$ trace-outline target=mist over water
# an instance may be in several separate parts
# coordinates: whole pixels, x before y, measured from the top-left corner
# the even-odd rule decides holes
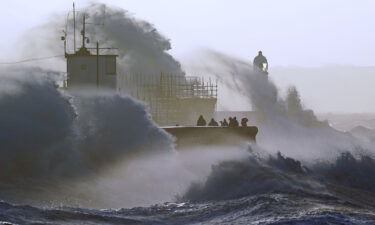
[[[290,87],[285,97],[279,95],[279,91],[270,78],[263,74],[254,72],[251,64],[243,60],[212,50],[207,50],[198,54],[198,60],[191,62],[185,67],[189,70],[200,71],[216,76],[222,85],[239,94],[245,96],[256,112],[255,118],[250,118],[250,123],[256,124],[260,131],[257,137],[257,145],[249,146],[249,155],[241,160],[232,160],[224,161],[212,167],[212,172],[204,182],[193,183],[181,200],[200,201],[233,199],[248,196],[256,196],[269,193],[281,193],[315,195],[329,195],[337,196],[337,192],[342,187],[374,192],[372,187],[375,181],[372,175],[375,166],[373,146],[367,144],[354,137],[349,133],[340,132],[329,126],[328,122],[318,120],[313,111],[305,108],[296,88]],[[339,193],[346,192],[342,189]]]
[[[174,201],[178,195],[182,195],[192,181],[202,181],[209,173],[212,165],[223,160],[241,158],[247,153],[238,149],[221,149],[201,148],[184,150],[178,153],[174,150],[172,138],[153,123],[143,104],[128,97],[106,92],[94,92],[87,90],[81,92],[67,93],[56,85],[59,74],[37,68],[20,67],[1,70],[2,85],[0,97],[1,113],[0,144],[0,162],[2,166],[0,173],[0,197],[11,202],[36,205],[70,205],[92,207],[125,207],[154,204],[166,201]]]
[[[100,3],[92,3],[82,8],[77,9],[76,22],[76,45],[77,51],[82,45],[82,38],[81,33],[84,14],[86,17],[86,35],[90,42],[85,44],[87,48],[95,48],[98,40],[101,48],[116,48],[111,50],[101,50],[101,53],[118,54],[117,61],[119,65],[118,70],[118,75],[133,74],[140,74],[146,76],[159,76],[160,74],[183,75],[184,73],[179,62],[170,55],[167,51],[171,49],[171,41],[158,31],[154,25],[146,21],[136,18],[129,12],[123,9]],[[27,32],[27,38],[25,37],[17,48],[21,58],[33,58],[64,54],[63,42],[59,38],[64,35],[63,30],[67,33],[67,50],[70,54],[74,52],[73,39],[73,17],[71,12],[67,18],[67,14],[61,15],[53,15],[48,22],[40,26],[34,28]],[[63,57],[49,60],[55,65],[47,65],[43,62],[33,62],[33,64],[45,68],[65,70]],[[96,54],[95,50],[91,49],[92,53]]]
[[[126,96],[107,92],[95,92],[91,90],[69,93],[59,89],[56,84],[62,80],[62,74],[57,71],[61,61],[57,60],[51,69],[51,63],[35,62],[35,67],[12,67],[1,70],[2,83],[1,94],[1,114],[2,124],[0,133],[1,141],[1,164],[6,165],[0,173],[3,187],[0,192],[2,199],[20,203],[48,205],[60,204],[93,207],[117,207],[145,205],[166,201],[173,201],[177,195],[182,195],[191,182],[201,180],[209,174],[211,165],[225,159],[239,158],[245,151],[222,149],[190,149],[184,153],[176,153],[173,147],[173,138],[157,127],[152,121],[143,104]],[[119,59],[119,74],[130,73],[158,74],[162,72],[177,75],[184,74],[178,62],[166,52],[170,47],[169,40],[157,32],[153,25],[134,18],[125,10],[109,7],[103,4],[91,4],[77,14],[77,34],[81,28],[79,23],[84,11],[87,17],[87,32],[92,44],[99,39],[101,47],[118,47]],[[62,44],[58,42],[65,17],[55,15],[51,21],[31,31],[20,51],[22,57],[36,57],[63,53]],[[72,51],[72,18],[68,18],[68,24],[71,28],[67,30],[70,40],[68,50]],[[77,46],[81,45],[77,35]],[[29,40],[33,42],[31,46]]]
[[[335,196],[337,191],[344,191],[346,196],[351,198],[351,189],[344,188],[353,188],[367,192],[372,192],[371,196],[375,196],[374,183],[375,185],[375,177],[373,176],[375,169],[375,160],[366,154],[359,157],[354,156],[349,152],[345,152],[340,155],[334,160],[315,162],[310,162],[307,166],[297,160],[286,156],[281,153],[265,155],[264,149],[260,149],[256,146],[249,146],[249,154],[241,159],[237,160],[226,160],[213,166],[210,174],[204,182],[193,182],[180,201],[196,201],[200,202],[210,200],[225,200],[274,193],[284,193],[302,195],[320,195]]]
[[[40,69],[32,68],[25,70],[21,68],[12,68],[1,71],[1,96],[0,94],[1,114],[0,118],[2,124],[0,133],[1,141],[1,156],[0,160],[3,167],[0,173],[2,178],[11,179],[19,177],[23,178],[36,176],[41,177],[47,176],[50,174],[58,173],[60,165],[59,160],[55,161],[56,157],[69,158],[61,160],[70,164],[69,156],[73,153],[65,140],[69,137],[72,129],[72,124],[76,115],[74,110],[70,105],[68,96],[64,96],[58,90],[51,77],[47,76],[46,72]],[[65,154],[58,154],[66,148]],[[69,169],[71,165],[62,167]]]
[[[54,79],[45,70],[30,68],[11,68],[1,71],[2,85],[0,99],[1,111],[0,115],[1,121],[0,135],[1,145],[0,160],[2,167],[0,173],[1,181],[7,183],[21,183],[22,188],[27,189],[34,185],[42,185],[46,188],[50,185],[54,186],[56,181],[63,183],[83,179],[94,178],[107,169],[132,158],[144,154],[150,154],[173,153],[172,138],[153,123],[143,104],[127,97],[111,93],[91,93],[69,95],[58,89]],[[24,181],[30,179],[36,182],[25,185]]]
[[[250,119],[249,124],[254,124],[260,127],[257,139],[257,143],[268,151],[275,153],[280,151],[290,156],[302,160],[310,161],[324,158],[335,159],[342,151],[350,151],[355,152],[359,149],[366,151],[372,146],[365,145],[347,133],[340,132],[329,126],[328,122],[324,121],[319,121],[312,110],[306,109],[296,88],[292,87],[289,88],[285,97],[279,95],[279,91],[270,78],[266,75],[254,72],[250,62],[212,50],[205,50],[195,55],[195,59],[186,64],[186,69],[217,77],[223,88],[227,88],[234,93],[245,96],[248,102],[256,113],[255,117]]]
[[[210,208],[209,215],[224,215],[226,211],[236,210],[235,203],[224,202],[243,198],[252,203],[238,204],[257,207],[244,214],[267,215],[278,210],[267,208],[264,212],[258,203],[267,205],[268,200],[277,205],[284,196],[287,202],[276,207],[282,209],[286,204],[294,213],[299,206],[293,206],[296,202],[307,209],[305,197],[318,202],[315,209],[331,200],[335,206],[343,203],[342,198],[351,203],[344,207],[375,207],[365,201],[375,198],[375,166],[373,146],[358,139],[347,133],[337,131],[324,121],[319,121],[312,110],[306,109],[296,87],[289,88],[286,96],[280,96],[278,89],[269,77],[255,72],[249,62],[212,50],[208,50],[196,56],[197,61],[185,68],[217,77],[221,86],[245,97],[256,112],[256,116],[250,119],[250,124],[259,126],[259,133],[256,144],[248,143],[242,149],[226,147],[199,147],[174,150],[174,139],[155,124],[146,109],[144,103],[116,93],[87,90],[68,93],[57,86],[62,74],[47,69],[48,65],[37,67],[11,67],[0,70],[0,166],[0,199],[8,202],[44,206],[69,206],[103,208],[113,208],[147,206],[168,201],[182,203],[173,208],[168,204],[120,211],[141,217],[146,215],[156,216],[158,222],[163,211],[175,213],[166,219],[172,220],[181,216],[197,216],[195,222],[207,217],[198,213]],[[170,41],[155,30],[153,25],[134,18],[125,10],[109,7],[103,4],[92,4],[84,9],[90,23],[99,24],[104,22],[105,26],[87,26],[91,42],[101,40],[101,46],[119,46],[119,73],[158,74],[162,72],[178,75],[185,74],[177,61],[166,52],[170,47]],[[35,33],[36,46],[54,46],[59,33],[55,31],[41,38]],[[42,28],[50,30],[63,24],[59,16]],[[55,53],[62,49],[52,47],[45,51]],[[5,203],[0,203],[0,211],[9,206]],[[212,213],[223,207],[223,211]],[[351,196],[354,191],[357,195]]]
[[[142,20],[136,19],[128,12],[119,8],[109,7],[104,4],[92,4],[83,10],[88,16],[88,20],[95,24],[105,24],[102,26],[88,26],[88,32],[93,40],[97,40],[101,41],[102,46],[115,46],[119,49],[120,59],[120,64],[127,65],[119,68],[119,73],[129,73],[142,74],[151,76],[163,73],[167,74],[180,75],[184,73],[181,68],[180,63],[165,51],[172,49],[170,41],[155,28],[154,25]]]

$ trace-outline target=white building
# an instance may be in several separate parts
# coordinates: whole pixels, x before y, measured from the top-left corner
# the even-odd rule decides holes
[[[103,89],[116,90],[116,77],[117,73],[116,68],[116,59],[117,55],[99,55],[99,47],[97,50],[97,54],[93,54],[88,51],[88,49],[83,46],[76,53],[72,54],[66,54],[67,62],[67,79],[66,84],[68,89],[97,88]]]
[[[179,75],[165,75],[156,71],[154,76],[146,76],[139,74],[117,74],[116,61],[118,55],[112,54],[100,54],[100,50],[110,50],[115,48],[99,48],[99,42],[96,43],[96,48],[87,48],[85,45],[88,39],[85,35],[85,15],[83,15],[82,46],[76,51],[74,34],[74,52],[68,53],[66,47],[66,33],[62,40],[64,41],[65,55],[67,62],[67,75],[64,83],[64,87],[69,90],[84,90],[88,89],[117,91],[122,94],[128,94],[141,101],[145,102],[152,117],[159,125],[192,125],[196,123],[197,118],[201,115],[208,119],[213,118],[216,109],[217,97],[217,83],[210,82],[204,82],[203,78],[190,77]],[[74,21],[74,31],[75,29],[75,19]],[[74,15],[76,14],[73,8]]]
[[[75,32],[74,35],[74,49],[72,54],[68,53],[66,47],[66,33],[62,40],[64,40],[64,44],[65,56],[67,60],[67,75],[65,85],[64,83],[65,88],[72,90],[76,90],[90,88],[113,90],[115,91],[117,83],[116,59],[117,55],[111,54],[100,54],[100,50],[104,49],[108,50],[113,48],[99,48],[99,42],[96,42],[96,48],[87,48],[85,44],[88,39],[85,34],[85,13],[83,16],[82,43],[81,47],[77,52],[75,45]],[[75,9],[73,3],[74,23],[74,33],[75,31]]]

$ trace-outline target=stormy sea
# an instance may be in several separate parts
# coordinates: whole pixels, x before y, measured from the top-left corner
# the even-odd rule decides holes
[[[172,137],[159,128],[151,119],[143,103],[126,96],[112,93],[67,93],[56,85],[57,75],[52,72],[36,68],[12,68],[3,71],[0,95],[1,120],[0,137],[1,148],[0,195],[0,220],[2,224],[375,224],[375,161],[372,147],[374,139],[371,132],[364,133],[353,132],[342,132],[331,127],[328,122],[318,120],[310,110],[303,109],[296,89],[291,89],[285,99],[268,94],[273,91],[277,94],[275,86],[266,79],[250,73],[245,66],[241,71],[231,71],[236,74],[247,73],[245,77],[251,79],[255,86],[264,85],[265,92],[249,93],[255,103],[259,97],[264,100],[258,106],[262,113],[257,143],[245,143],[240,147],[198,147],[175,150]]]
[[[82,91],[70,92],[60,88],[61,74],[53,68],[54,64],[40,64],[29,66],[13,66],[0,69],[0,224],[277,224],[375,224],[375,129],[362,121],[348,130],[336,129],[329,120],[319,119],[312,110],[306,108],[296,87],[290,87],[285,96],[281,95],[270,77],[254,72],[251,64],[244,60],[213,50],[206,50],[196,55],[197,60],[183,67],[165,51],[171,47],[169,41],[157,32],[152,25],[129,16],[125,10],[111,8],[101,4],[92,4],[86,10],[91,20],[95,22],[105,13],[107,24],[105,31],[94,30],[88,31],[94,39],[98,37],[118,46],[120,65],[127,65],[119,72],[132,72],[141,70],[145,73],[163,69],[175,74],[182,74],[190,70],[216,77],[223,87],[240,95],[252,105],[256,115],[249,120],[249,124],[258,126],[259,130],[256,143],[246,141],[236,146],[198,146],[176,149],[174,138],[154,123],[144,102],[133,99],[125,93],[114,93],[102,91]],[[35,30],[34,46],[53,46],[56,36],[47,36],[42,32],[58,26],[55,21]],[[62,50],[49,48],[53,52]]]

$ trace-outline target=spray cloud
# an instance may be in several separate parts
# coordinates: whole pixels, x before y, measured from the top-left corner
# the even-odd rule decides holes
[[[274,152],[280,151],[285,153],[290,156],[303,160],[326,158],[335,158],[338,152],[367,148],[369,146],[364,146],[357,140],[348,134],[340,132],[330,127],[327,122],[319,121],[312,110],[305,109],[303,105],[298,92],[294,86],[290,88],[285,98],[279,95],[279,91],[270,78],[266,75],[254,72],[252,65],[248,62],[213,50],[206,50],[199,55],[196,59],[185,66],[187,70],[201,71],[203,73],[217,77],[223,86],[241,95],[245,96],[257,114],[250,123],[254,123],[259,126],[258,144],[263,147]]]

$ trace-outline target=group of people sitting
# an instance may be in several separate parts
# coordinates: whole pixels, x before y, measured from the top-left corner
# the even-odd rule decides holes
[[[236,117],[230,117],[228,118],[229,122],[229,124],[225,118],[223,119],[225,120],[220,121],[220,126],[225,127],[239,127],[239,123]],[[206,121],[202,115],[200,115],[197,122],[197,126],[205,126],[207,125]],[[216,121],[212,118],[208,124],[208,126],[219,126],[218,122]],[[241,119],[241,126],[243,127],[247,127],[247,124],[248,120],[246,117]]]

